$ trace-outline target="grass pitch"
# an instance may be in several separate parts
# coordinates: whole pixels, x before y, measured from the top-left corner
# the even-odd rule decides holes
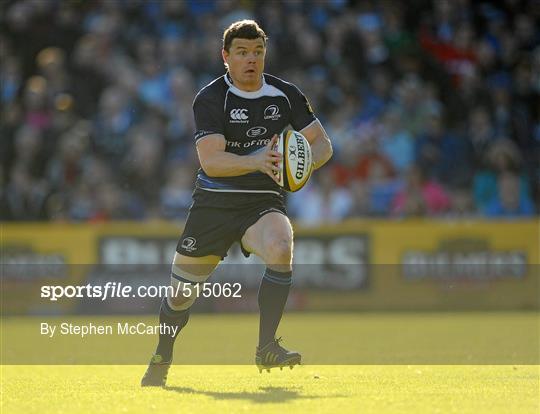
[[[2,336],[1,413],[93,413],[269,413],[284,412],[288,414],[305,413],[540,413],[540,372],[538,349],[538,314],[523,313],[366,314],[287,314],[279,330],[286,340],[285,345],[302,351],[307,365],[260,374],[252,363],[257,322],[257,315],[195,315],[180,339],[175,354],[175,361],[193,364],[171,367],[167,388],[141,389],[139,384],[146,367],[142,365],[91,365],[87,361],[104,361],[123,347],[127,359],[117,364],[148,359],[155,344],[154,337],[62,338],[46,340],[31,336],[41,320],[53,321],[54,317],[6,318],[2,320]],[[59,359],[60,354],[46,361],[44,355],[69,346],[71,356],[78,365],[41,365]],[[223,361],[220,354],[205,365],[199,365],[209,353],[218,354],[220,349],[235,365],[217,365]],[[107,320],[103,318],[78,318],[69,321]],[[20,365],[21,355],[32,365]],[[184,357],[189,350],[195,351],[190,359]],[[148,323],[156,317],[147,317]]]
[[[172,366],[167,389],[140,389],[139,382],[145,366],[4,366],[2,376],[2,413],[92,413],[96,414],[125,413],[290,413],[523,413],[539,413],[539,397],[538,366],[308,366],[260,374],[251,366]]]

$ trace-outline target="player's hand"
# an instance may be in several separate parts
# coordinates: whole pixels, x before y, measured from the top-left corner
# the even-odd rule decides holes
[[[266,174],[272,178],[275,182],[279,182],[278,181],[277,175],[280,171],[279,165],[282,159],[282,155],[278,152],[273,149],[278,139],[278,135],[274,135],[264,149],[255,155],[255,163],[257,170],[262,172]]]

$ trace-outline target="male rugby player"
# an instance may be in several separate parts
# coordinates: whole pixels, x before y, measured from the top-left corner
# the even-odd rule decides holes
[[[297,87],[276,77],[263,73],[267,38],[262,29],[253,20],[243,20],[233,24],[224,31],[222,56],[228,72],[202,89],[195,98],[193,107],[196,124],[195,141],[201,166],[197,178],[192,204],[183,233],[179,241],[172,266],[171,283],[176,292],[178,284],[192,284],[205,282],[218,264],[226,255],[232,243],[238,241],[246,258],[252,253],[260,256],[267,266],[258,293],[260,312],[259,341],[256,350],[256,363],[260,370],[300,364],[301,354],[284,349],[276,338],[276,331],[282,316],[291,284],[293,231],[286,213],[282,190],[274,178],[282,155],[272,149],[278,135],[289,125],[304,135],[311,145],[315,169],[329,161],[332,154],[331,143],[321,124],[314,115],[307,100]],[[142,381],[142,386],[164,386],[172,359],[175,337],[163,333]],[[194,295],[184,295],[189,289],[178,289],[179,296],[171,295],[163,298],[159,317],[160,323],[179,327],[179,332],[188,322],[190,308],[195,300]]]

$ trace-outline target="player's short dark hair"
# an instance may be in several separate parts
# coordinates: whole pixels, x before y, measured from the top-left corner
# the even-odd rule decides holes
[[[228,52],[232,43],[235,38],[248,39],[253,39],[262,38],[264,45],[266,46],[267,37],[265,33],[254,20],[242,20],[231,24],[224,32],[223,37],[223,49]]]

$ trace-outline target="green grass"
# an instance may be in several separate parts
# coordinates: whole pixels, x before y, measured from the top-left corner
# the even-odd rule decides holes
[[[141,321],[140,317],[35,317],[2,319],[1,413],[93,413],[286,413],[453,413],[540,413],[540,382],[538,314],[533,312],[511,313],[341,313],[287,314],[279,328],[287,346],[302,351],[306,365],[293,369],[260,374],[252,364],[257,326],[257,315],[194,315],[181,337],[175,352],[175,362],[179,364],[171,367],[167,389],[141,389],[139,383],[156,339],[152,336],[66,337],[44,338],[39,333],[39,322],[91,322]],[[145,322],[153,322],[156,317],[142,317]]]
[[[539,413],[539,377],[538,366],[306,366],[288,370],[260,374],[253,366],[174,366],[171,370],[168,387],[164,389],[141,389],[138,383],[145,367],[141,366],[4,366],[2,374],[2,413],[94,413],[248,413],[386,413]]]
[[[286,313],[278,333],[285,338],[285,346],[302,350],[304,362],[310,365],[369,365],[373,364],[406,365],[422,364],[431,365],[461,364],[474,365],[540,365],[538,313],[532,312],[388,313],[336,313]],[[59,324],[66,321],[72,323],[114,324],[121,322],[156,324],[156,316],[117,316],[111,317],[65,316],[2,318],[2,333],[1,344],[3,364],[100,365],[104,364],[131,365],[145,364],[156,342],[154,335],[116,335],[79,337],[57,335],[52,339],[40,334],[40,322]],[[243,365],[252,364],[258,329],[258,316],[254,314],[194,314],[181,334],[176,350],[175,363],[194,365]]]

